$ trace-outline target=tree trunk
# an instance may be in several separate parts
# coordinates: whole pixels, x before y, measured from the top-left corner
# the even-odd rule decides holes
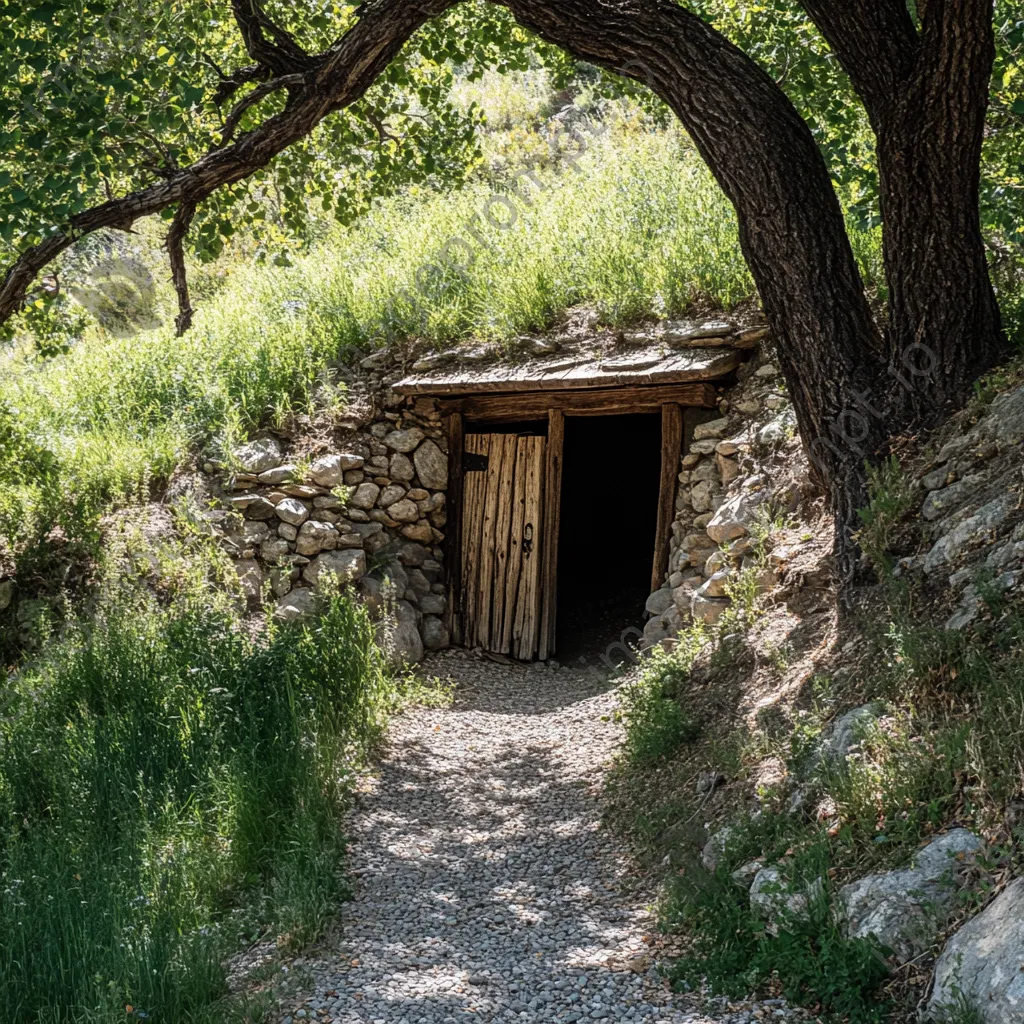
[[[964,398],[973,379],[993,366],[1008,349],[989,275],[979,213],[980,160],[994,51],[992,0],[919,0],[920,29],[914,24],[904,0],[803,0],[803,5],[831,45],[863,101],[877,138],[889,317],[885,338],[892,390],[889,406],[893,433],[911,424],[927,423]]]
[[[997,302],[990,280],[979,211],[980,161],[994,50],[991,3],[973,19],[963,9],[977,4],[950,3],[937,6],[924,24],[920,57],[904,88],[887,104],[877,106],[872,115],[877,130],[889,319],[887,338],[890,362],[905,379],[899,390],[904,417],[916,423],[928,422],[951,404],[963,400],[975,378],[993,366],[1008,351]]]
[[[809,128],[777,85],[749,58],[706,24],[674,3],[645,0],[502,0],[522,24],[576,56],[648,84],[678,115],[737,212],[743,252],[759,291],[794,405],[804,445],[837,513],[836,538],[841,578],[852,576],[855,550],[849,536],[864,496],[862,466],[888,438],[880,391],[885,385],[883,345],[871,313],[828,171]]]

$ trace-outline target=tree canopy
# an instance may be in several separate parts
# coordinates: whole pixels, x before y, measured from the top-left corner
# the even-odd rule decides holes
[[[8,269],[23,252],[53,236],[92,208],[165,180],[280,114],[293,95],[280,79],[313,67],[354,25],[365,6],[339,2],[265,3],[189,0],[154,6],[138,0],[89,0],[71,4],[0,3],[0,142],[0,264]],[[523,68],[538,58],[569,74],[570,58],[529,35],[502,6],[478,2],[453,7],[418,30],[360,99],[327,115],[273,158],[214,190],[197,204],[186,240],[199,258],[214,259],[231,236],[244,226],[264,236],[272,253],[282,232],[302,238],[312,216],[327,214],[348,222],[366,210],[373,198],[412,183],[457,181],[476,157],[476,112],[461,113],[448,98],[454,75]],[[792,0],[697,0],[688,6],[758,60],[780,84],[810,124],[835,180],[850,190],[850,209],[867,222],[878,218],[877,167],[867,117],[838,61],[805,11]],[[997,42],[982,194],[987,223],[1005,244],[1024,244],[1024,19],[1009,0],[998,0],[996,11]],[[38,323],[52,291],[35,286],[27,307]],[[171,202],[158,211],[170,222],[175,208]]]

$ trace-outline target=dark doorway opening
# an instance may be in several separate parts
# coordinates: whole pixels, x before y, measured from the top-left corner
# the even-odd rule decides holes
[[[615,666],[626,658],[620,644],[623,632],[634,647],[645,625],[644,608],[650,589],[660,493],[662,417],[658,413],[593,417],[566,417],[565,428],[558,570],[557,659],[565,664],[584,662],[600,667],[607,657]]]

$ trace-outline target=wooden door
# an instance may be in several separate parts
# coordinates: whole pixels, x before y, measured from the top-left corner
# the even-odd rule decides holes
[[[541,635],[541,579],[544,545],[543,529],[546,438],[509,434],[472,434],[464,436],[464,465],[461,527],[462,541],[461,630],[464,644],[530,661],[538,652]]]

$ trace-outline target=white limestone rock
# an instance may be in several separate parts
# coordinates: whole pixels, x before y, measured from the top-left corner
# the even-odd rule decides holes
[[[448,631],[439,617],[435,615],[426,615],[421,630],[424,645],[427,650],[435,651],[447,648],[451,642]]]
[[[326,550],[333,550],[338,546],[339,534],[333,525],[315,520],[310,520],[301,525],[296,542],[296,551],[299,555],[312,556]],[[363,547],[360,541],[358,547]]]
[[[385,445],[394,451],[407,454],[415,450],[423,440],[425,436],[423,431],[418,428],[414,427],[408,429],[392,431],[384,436],[383,440]]]
[[[257,607],[261,601],[263,584],[266,578],[261,566],[253,559],[241,559],[235,565],[242,594],[250,608]]]
[[[661,615],[673,604],[672,591],[668,588],[663,588],[654,592],[648,597],[645,607],[646,611],[655,616]]]
[[[297,471],[297,466],[293,464],[284,464],[263,472],[258,475],[259,482],[265,485],[272,486],[288,482],[293,480]]]
[[[374,507],[380,494],[381,488],[373,483],[367,482],[359,485],[349,498],[349,505],[357,509],[368,510]]]
[[[343,584],[358,579],[366,574],[367,568],[365,552],[361,550],[347,549],[339,551],[330,551],[319,555],[305,567],[303,574],[305,580],[315,587],[320,586],[330,575]]]
[[[364,458],[358,454],[348,453],[337,453],[323,456],[315,460],[310,467],[310,477],[318,486],[330,488],[341,485],[344,481],[344,472],[361,470],[364,464]]]
[[[820,877],[805,885],[795,884],[787,879],[780,866],[772,865],[763,868],[756,873],[750,888],[750,904],[752,911],[768,922],[770,930],[775,933],[789,921],[809,921],[812,903],[824,897],[824,883]]]
[[[438,491],[445,490],[448,485],[448,457],[438,446],[434,441],[428,439],[419,446],[413,456],[416,472],[422,486],[430,490]]]
[[[308,616],[315,609],[315,594],[310,588],[295,588],[276,602],[273,615],[275,619],[286,622],[296,620]]]
[[[294,526],[301,526],[309,517],[310,513],[305,504],[295,498],[285,498],[276,505],[275,512],[279,519]]]
[[[257,475],[279,466],[282,462],[282,455],[280,443],[275,438],[262,438],[251,441],[235,450],[234,456],[242,472],[253,475]]]
[[[985,910],[969,921],[949,939],[935,967],[933,992],[927,1009],[933,1021],[962,1020],[962,1014],[954,1017],[951,1012],[961,1000],[978,1015],[983,1024],[1024,1024],[1024,918],[1024,878],[1018,878],[1009,885]]]
[[[984,849],[984,842],[970,831],[960,828],[938,837],[917,853],[911,866],[904,869],[864,877],[841,888],[838,894],[838,903],[845,935],[849,938],[866,938],[872,935],[884,946],[890,949],[901,964],[928,948],[943,925],[962,880],[963,869]]]

